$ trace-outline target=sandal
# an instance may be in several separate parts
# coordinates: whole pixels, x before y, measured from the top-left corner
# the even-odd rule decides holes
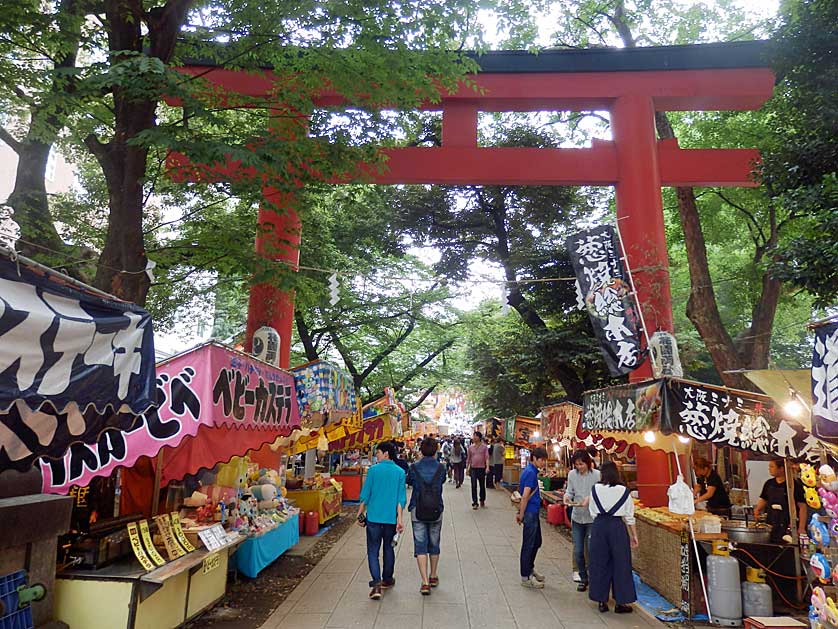
[[[427,596],[431,594],[431,588],[430,584],[422,584],[420,588],[420,592],[422,596]]]
[[[437,577],[430,577],[429,580],[429,585],[432,587],[437,587],[439,584],[439,578]]]

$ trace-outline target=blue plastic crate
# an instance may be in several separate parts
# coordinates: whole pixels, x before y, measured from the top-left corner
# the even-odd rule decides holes
[[[2,613],[9,615],[18,610],[19,603],[18,588],[26,585],[26,572],[22,570],[5,575],[0,576],[0,600],[3,604]],[[1,624],[0,629],[6,629]]]
[[[0,629],[34,629],[34,625],[33,620],[31,606],[26,606],[26,607],[0,618]]]

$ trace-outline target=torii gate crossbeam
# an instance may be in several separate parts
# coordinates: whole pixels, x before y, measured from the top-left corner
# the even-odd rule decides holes
[[[754,149],[680,149],[675,141],[657,141],[654,120],[655,111],[742,110],[758,109],[773,93],[774,75],[766,63],[766,42],[739,42],[735,43],[627,49],[601,49],[541,52],[537,55],[519,52],[489,53],[477,59],[482,71],[473,77],[479,91],[464,87],[452,94],[443,94],[440,103],[423,105],[422,109],[442,111],[443,133],[441,148],[386,148],[388,170],[371,176],[367,179],[381,184],[507,185],[615,185],[619,225],[648,329],[672,331],[672,309],[660,186],[753,186],[752,168],[759,155]],[[478,112],[584,111],[594,109],[610,112],[613,141],[595,141],[589,149],[496,148],[478,146]],[[267,187],[264,193],[287,212],[280,214],[263,205],[258,220],[264,228],[256,238],[257,251],[296,266],[301,226],[293,210],[293,200]],[[282,339],[280,365],[286,368],[289,363],[294,297],[269,285],[256,285],[252,289],[248,315],[247,345],[257,328],[267,324],[277,329]],[[282,80],[268,71],[259,76],[198,63],[182,68],[183,72],[199,74],[227,91],[268,99],[275,81]],[[323,93],[314,104],[321,106],[340,106],[344,100],[336,93]],[[212,167],[219,178],[230,175],[235,166],[219,165]],[[631,376],[640,380],[651,374],[647,363]],[[188,163],[182,156],[172,159],[174,165],[188,168]]]

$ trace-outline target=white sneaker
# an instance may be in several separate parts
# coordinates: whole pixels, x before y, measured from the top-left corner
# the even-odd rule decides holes
[[[523,580],[521,582],[522,587],[533,589],[543,589],[545,586],[543,582],[540,582],[535,579],[531,577],[529,579]]]
[[[577,583],[581,583],[582,581],[580,575],[578,571],[574,571],[573,574],[573,581]]]
[[[544,583],[546,580],[545,576],[540,574],[533,569],[531,577],[540,583]]]

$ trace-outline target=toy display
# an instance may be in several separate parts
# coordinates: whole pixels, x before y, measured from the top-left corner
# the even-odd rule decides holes
[[[280,474],[275,470],[260,468],[252,464],[247,457],[233,457],[230,462],[219,466],[212,485],[207,485],[184,500],[184,511],[180,516],[186,527],[196,528],[221,522],[230,530],[249,536],[259,535],[287,521],[297,510],[289,506]]]
[[[838,587],[838,571],[833,568],[838,553],[835,546],[838,541],[838,485],[834,469],[829,465],[823,465],[817,469],[807,465],[801,465],[801,479],[804,484],[807,504],[818,511],[812,514],[808,527],[809,539],[804,543],[803,556],[809,555],[808,565],[812,575],[820,584],[813,589],[809,614],[810,629],[838,629],[838,607],[833,596],[828,596],[825,588]]]

